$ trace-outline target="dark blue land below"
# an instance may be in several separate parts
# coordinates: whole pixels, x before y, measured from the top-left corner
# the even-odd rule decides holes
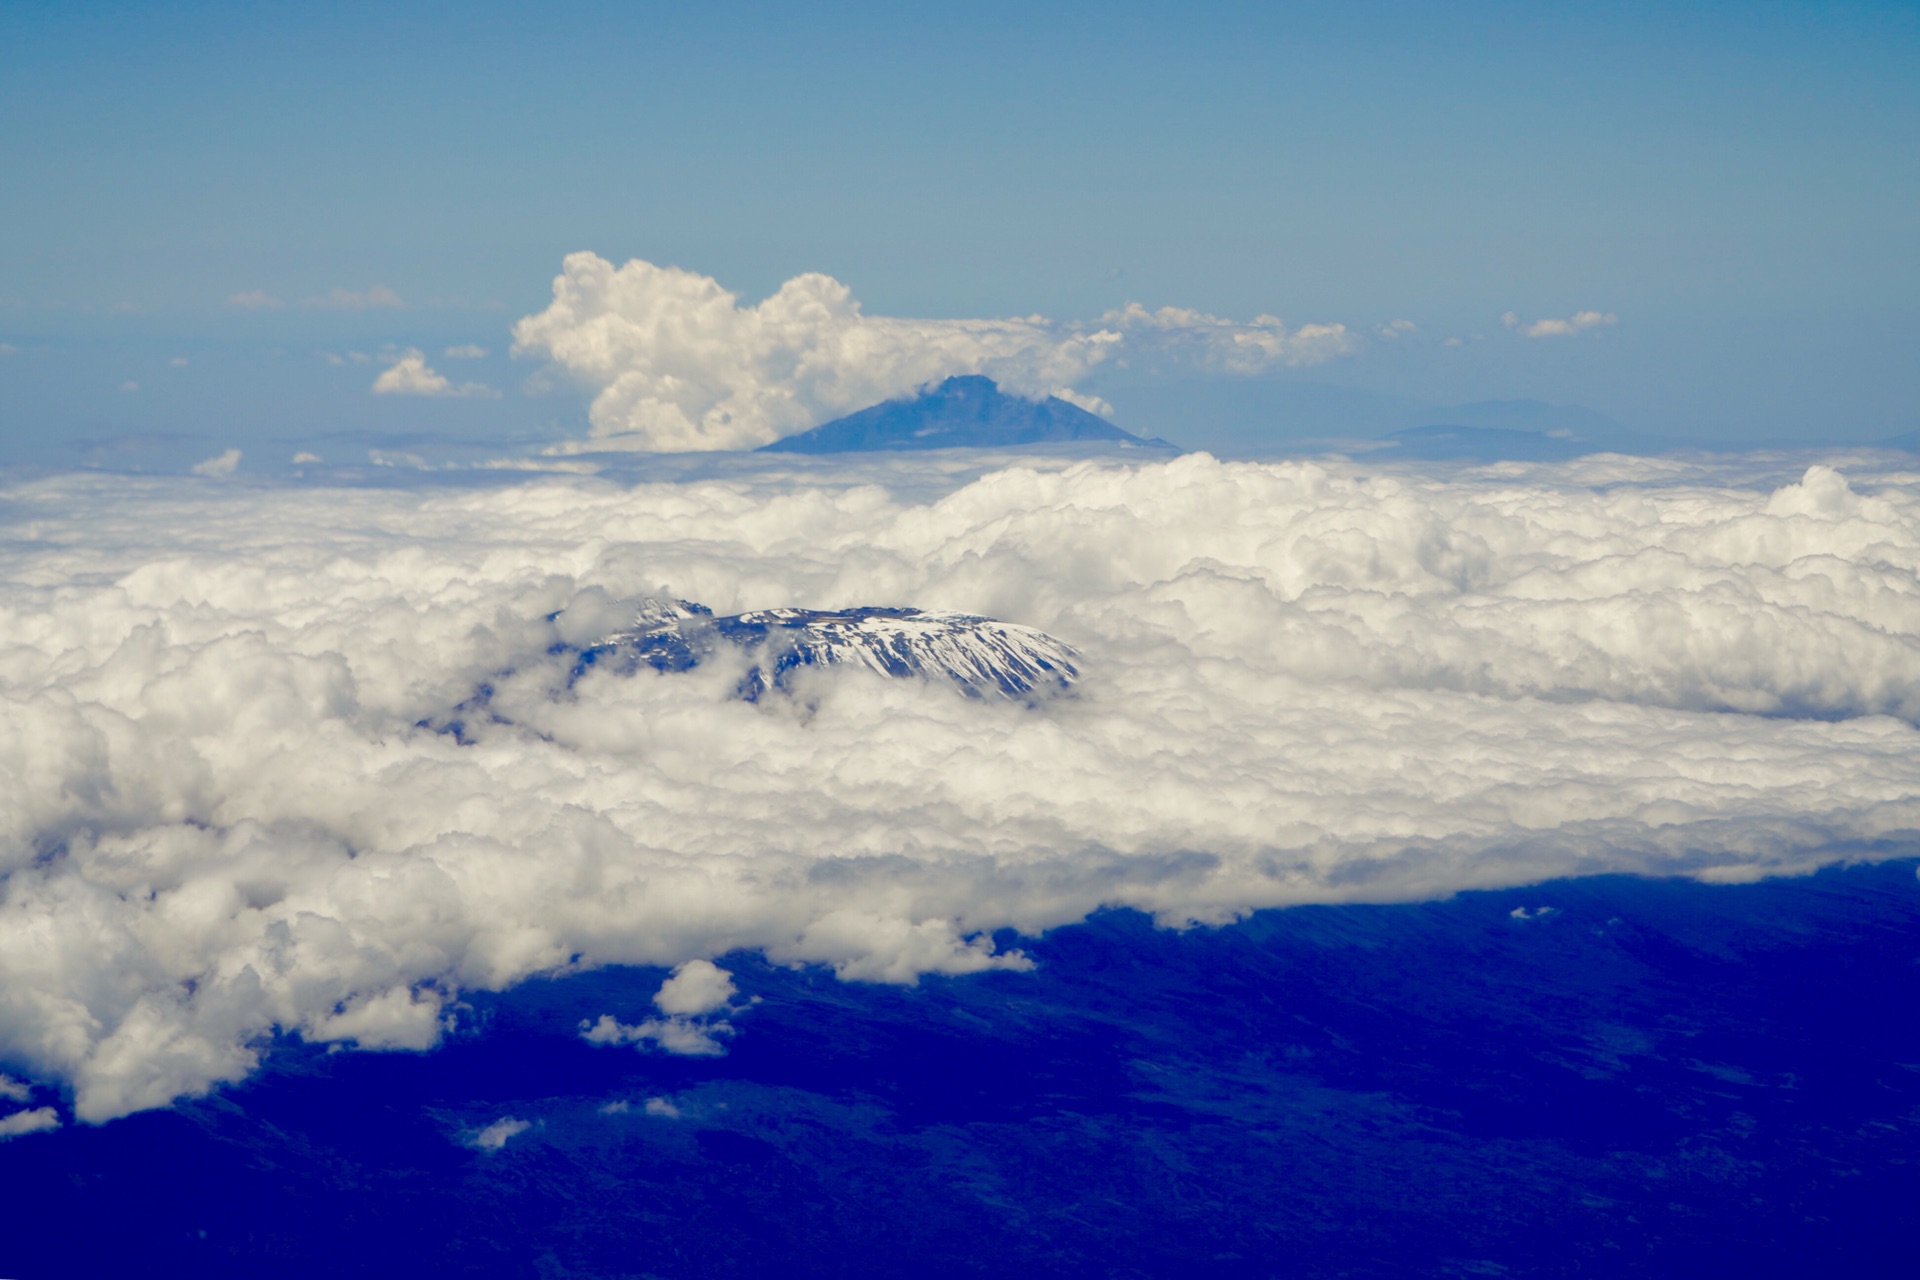
[[[473,1000],[466,1029],[431,1055],[329,1053],[287,1046],[248,1084],[170,1111],[0,1143],[0,1276],[645,1276],[1920,1276],[1920,882],[1906,860],[1742,887],[1599,877],[1423,904],[1268,911],[1229,928],[1171,933],[1123,911],[1027,943],[1036,971],[925,981],[915,990],[850,983],[737,955],[727,961],[753,1006],[727,1058],[695,1059],[588,1045],[575,1032],[583,1018],[642,1015],[662,971],[609,970]],[[507,1115],[533,1124],[493,1153],[462,1145],[464,1136]],[[646,1098],[668,1100],[679,1116],[647,1114]]]

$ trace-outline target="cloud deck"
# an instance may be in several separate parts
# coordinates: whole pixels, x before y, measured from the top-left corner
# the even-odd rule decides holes
[[[987,938],[1001,926],[1034,932],[1121,903],[1178,924],[1295,902],[1400,899],[1579,872],[1644,871],[1736,879],[1909,849],[1920,820],[1920,509],[1909,475],[1818,468],[1754,485],[1747,464],[1605,459],[1557,467],[1395,473],[1330,463],[1227,464],[1199,455],[1148,465],[1020,463],[974,478],[912,463],[890,474],[779,466],[650,484],[556,477],[472,490],[324,489],[68,475],[0,490],[0,1060],[73,1087],[77,1115],[101,1120],[245,1076],[275,1031],[376,1048],[434,1044],[459,992],[585,964],[684,962],[742,947],[888,982],[1027,962]],[[806,698],[744,703],[724,662],[680,674],[588,672],[568,690],[563,650],[623,624],[627,602],[666,591],[733,615],[756,609],[907,606],[1003,618],[1056,635],[1083,659],[1074,693],[1037,709],[842,667],[804,673]],[[424,728],[485,679],[504,715],[457,740]]]

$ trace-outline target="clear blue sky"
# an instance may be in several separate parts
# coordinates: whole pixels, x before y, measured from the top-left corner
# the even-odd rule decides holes
[[[78,436],[176,430],[238,439],[338,428],[489,433],[580,430],[580,398],[520,394],[531,366],[504,359],[511,321],[542,306],[563,253],[580,249],[695,268],[755,299],[804,269],[832,272],[882,315],[1087,317],[1126,300],[1293,321],[1415,322],[1413,336],[1295,376],[1442,403],[1523,396],[1588,405],[1645,431],[1712,436],[1872,437],[1920,427],[1920,12],[1915,5],[657,5],[54,5],[13,1],[0,11],[0,458]],[[474,366],[509,393],[496,401],[372,398],[367,367],[327,364],[322,353],[466,343],[493,353]],[[1619,324],[1563,340],[1529,341],[1501,328],[1501,314],[1559,318],[1590,308],[1617,315]],[[298,301],[381,285],[406,301],[405,309],[328,310]],[[289,301],[280,311],[244,311],[226,300],[255,289]]]

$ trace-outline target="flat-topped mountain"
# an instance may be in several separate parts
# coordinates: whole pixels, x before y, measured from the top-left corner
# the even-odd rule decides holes
[[[771,688],[784,690],[801,667],[850,665],[894,677],[949,681],[971,697],[995,695],[1025,702],[1069,688],[1079,676],[1074,649],[1036,629],[974,615],[896,607],[860,607],[840,610],[770,609],[717,617],[706,606],[678,600],[645,602],[632,625],[580,651],[574,677],[593,667],[630,673],[644,666],[663,672],[687,671],[728,648],[745,652],[752,660],[738,694],[751,702]]]
[[[1054,443],[1095,442],[1143,449],[1178,451],[1167,441],[1138,437],[1057,396],[1037,401],[1003,393],[990,377],[972,375],[951,377],[916,396],[885,402],[764,446],[764,450],[819,454],[862,451],[888,451],[951,448],[1002,448]]]

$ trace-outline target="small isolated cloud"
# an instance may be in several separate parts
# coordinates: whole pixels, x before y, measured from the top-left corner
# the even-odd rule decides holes
[[[510,1116],[505,1117],[470,1134],[467,1144],[480,1151],[496,1151],[502,1149],[511,1139],[533,1127],[529,1122]]]
[[[1508,311],[1501,316],[1503,326],[1530,338],[1567,337],[1594,329],[1614,326],[1619,322],[1616,314],[1586,309],[1566,318],[1545,318],[1529,322],[1522,321],[1516,312]]]
[[[190,362],[187,358],[175,356],[167,361],[168,367],[175,368],[184,368],[189,366]]]
[[[1102,397],[1077,391],[1071,388],[1060,388],[1052,392],[1055,396],[1090,412],[1103,417],[1112,418],[1114,413],[1112,405]]]
[[[50,1106],[20,1111],[0,1117],[0,1140],[59,1128],[61,1124],[57,1111]]]
[[[25,1082],[0,1073],[0,1099],[23,1103],[27,1101],[31,1094],[31,1086]]]
[[[1395,340],[1415,332],[1417,327],[1413,322],[1403,319],[1396,319],[1378,327],[1376,331],[1381,338],[1388,340]]]
[[[8,343],[0,343],[0,357],[12,356],[18,354],[20,348]]]
[[[700,1015],[715,1012],[725,1007],[736,992],[730,973],[705,959],[694,959],[677,966],[655,995],[654,1003],[662,1012],[672,1015]]]
[[[233,475],[243,456],[242,451],[237,448],[230,448],[220,454],[194,465],[191,469],[194,475],[213,478],[221,478]]]
[[[485,358],[489,353],[488,349],[478,345],[469,343],[446,347],[443,353],[445,357],[455,359],[478,359]]]
[[[678,1118],[681,1114],[681,1110],[673,1102],[661,1097],[651,1097],[646,1100],[644,1110],[646,1115],[667,1118]]]
[[[135,393],[140,390],[140,386],[137,381],[129,380],[122,383],[118,389],[123,393]]]
[[[294,454],[291,460],[293,464],[300,465],[317,464],[323,462],[322,456],[306,451],[301,451]]]
[[[250,290],[229,295],[227,299],[228,305],[245,310],[275,310],[283,308],[285,304],[282,300],[261,290]]]
[[[610,1014],[580,1026],[582,1037],[595,1045],[650,1044],[670,1053],[692,1056],[717,1056],[726,1052],[719,1039],[736,1033],[726,1018],[713,1015],[726,1013],[736,990],[730,974],[708,960],[694,959],[678,965],[653,998],[654,1004],[666,1017],[631,1025],[622,1024]]]
[[[364,291],[353,291],[336,287],[323,296],[308,298],[304,305],[314,308],[353,311],[388,309],[403,309],[406,305],[401,297],[389,287],[376,284]]]
[[[392,365],[374,380],[371,389],[375,395],[405,395],[439,397],[493,398],[501,394],[496,390],[482,384],[470,382],[456,385],[426,364],[424,354],[417,349],[410,349],[396,357]]]
[[[1148,309],[1137,302],[1089,321],[1057,322],[1041,316],[988,319],[918,319],[867,315],[846,284],[818,272],[795,276],[761,302],[747,306],[710,276],[635,259],[619,267],[591,252],[567,256],[548,307],[514,325],[514,355],[542,357],[593,393],[591,448],[663,451],[750,449],[956,374],[985,374],[1012,392],[1038,399],[1071,388],[1098,365],[1129,356],[1151,356],[1158,365],[1227,374],[1250,374],[1277,367],[1315,364],[1357,351],[1359,343],[1341,324],[1288,327],[1269,314],[1244,323],[1182,308]]]
[[[582,1023],[581,1037],[594,1045],[613,1046],[627,1044],[656,1047],[665,1052],[685,1056],[722,1056],[726,1051],[720,1039],[736,1034],[735,1028],[726,1020],[708,1021],[677,1015],[661,1019],[650,1019],[634,1025],[621,1024],[610,1013],[590,1024]]]
[[[1554,913],[1556,908],[1548,905],[1530,909],[1523,905],[1514,908],[1509,913],[1511,918],[1523,921],[1540,918]]]
[[[1100,316],[1100,323],[1121,333],[1120,346],[1130,353],[1149,354],[1205,372],[1252,375],[1280,367],[1307,367],[1356,353],[1361,343],[1343,324],[1306,324],[1290,331],[1277,315],[1260,314],[1250,322],[1239,322],[1190,309],[1169,306],[1150,310],[1136,302]]]

